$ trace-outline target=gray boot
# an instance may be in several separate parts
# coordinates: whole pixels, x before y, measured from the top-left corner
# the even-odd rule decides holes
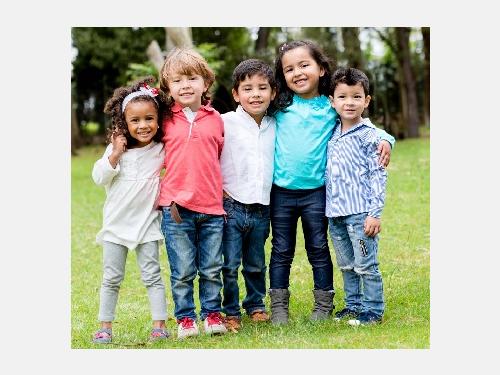
[[[271,300],[271,323],[275,325],[288,323],[288,313],[290,292],[286,289],[270,289],[269,293]]]
[[[328,319],[331,315],[333,311],[334,307],[333,302],[334,294],[335,294],[333,290],[328,291],[320,290],[313,290],[314,300],[315,300],[314,307],[310,319],[314,321]]]

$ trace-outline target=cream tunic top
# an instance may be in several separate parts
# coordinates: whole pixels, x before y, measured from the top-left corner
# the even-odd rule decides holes
[[[134,249],[140,244],[163,239],[160,227],[161,213],[156,208],[156,202],[159,192],[159,178],[165,157],[163,143],[152,142],[145,147],[129,149],[123,153],[115,169],[111,165],[108,158],[112,151],[112,144],[108,145],[102,158],[94,164],[92,175],[94,181],[97,185],[104,186],[107,196],[103,209],[103,226],[97,235],[96,242],[102,245],[104,240],[125,246],[130,249]]]

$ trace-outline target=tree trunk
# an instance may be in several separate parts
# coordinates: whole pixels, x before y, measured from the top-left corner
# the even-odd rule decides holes
[[[261,59],[265,61],[272,61],[273,57],[271,52],[268,48],[271,31],[272,28],[268,27],[259,27],[257,37],[255,44],[255,58]]]
[[[363,55],[361,49],[359,37],[359,28],[355,27],[342,27],[342,35],[344,47],[344,55],[348,61],[349,66],[357,69],[364,70],[364,62]]]
[[[169,51],[174,47],[181,47],[192,48],[193,46],[191,28],[187,27],[165,27],[166,35],[166,50]]]
[[[73,155],[77,155],[77,150],[82,144],[81,134],[77,117],[75,105],[73,99],[73,94],[71,97],[71,154]]]
[[[423,97],[424,101],[424,121],[426,126],[429,127],[430,125],[430,27],[421,27],[422,32],[424,49],[424,93]]]
[[[153,40],[149,45],[146,51],[146,53],[149,59],[159,72],[160,72],[164,62],[164,57],[160,47],[157,41]]]
[[[259,27],[258,32],[257,39],[255,45],[255,50],[256,54],[265,54],[266,50],[267,50],[269,37],[271,29],[268,27]]]
[[[418,107],[415,78],[411,64],[411,58],[409,44],[409,38],[411,29],[406,27],[396,27],[396,37],[398,48],[397,54],[398,61],[401,67],[401,79],[407,102],[407,115],[406,119],[408,132],[408,137],[413,138],[417,138],[419,135]]]
[[[326,29],[329,35],[330,35],[331,41],[332,42],[327,45],[326,51],[332,61],[332,73],[337,69],[338,63],[339,50],[338,49],[338,39],[340,28],[338,27],[330,27]]]

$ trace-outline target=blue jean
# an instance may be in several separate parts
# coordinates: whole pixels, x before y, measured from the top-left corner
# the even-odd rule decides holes
[[[326,199],[324,186],[316,189],[294,190],[283,188],[273,185],[271,192],[271,213],[272,237],[272,248],[270,264],[270,289],[287,289],[289,285],[290,268],[294,257],[296,242],[296,235],[298,219],[301,218],[307,256],[312,267],[314,286],[314,290],[333,290],[333,266],[328,246],[327,233],[328,221],[325,215],[325,209]]]
[[[266,293],[266,280],[265,243],[270,231],[270,211],[269,206],[258,204],[243,204],[231,198],[224,198],[224,209],[227,214],[227,221],[224,225],[223,245],[224,265],[222,270],[223,280],[223,312],[230,316],[241,316],[239,301],[238,271],[241,264],[246,290],[246,296],[243,301],[242,305],[248,315],[257,310],[265,311],[265,305],[263,299]]]
[[[374,237],[367,236],[364,232],[364,224],[367,214],[362,213],[347,216],[332,218],[329,219],[331,237],[335,251],[338,265],[342,272],[344,284],[345,300],[345,307],[354,311],[361,312],[367,312],[369,311],[381,318],[384,312],[383,289],[382,277],[378,267],[377,252],[378,254],[378,235]]]
[[[167,253],[171,274],[171,287],[174,304],[174,314],[177,319],[188,317],[196,320],[195,307],[193,293],[193,284],[195,277],[199,276],[200,319],[204,320],[210,312],[221,312],[221,291],[222,287],[221,272],[223,263],[222,250],[221,246],[224,220],[222,216],[199,213],[177,206],[183,222],[177,223],[171,218],[170,207],[163,207],[162,230],[165,237]]]

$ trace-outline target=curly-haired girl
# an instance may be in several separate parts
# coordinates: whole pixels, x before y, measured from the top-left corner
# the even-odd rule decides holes
[[[111,115],[112,121],[108,136],[109,143],[102,158],[95,163],[92,174],[95,184],[105,187],[107,196],[103,211],[103,226],[96,238],[97,242],[103,246],[103,276],[100,294],[99,319],[102,327],[94,334],[93,343],[110,343],[112,339],[112,322],[115,317],[115,311],[120,285],[124,277],[126,259],[129,249],[135,249],[143,283],[147,288],[153,320],[153,327],[150,338],[154,340],[167,338],[169,334],[165,327],[166,313],[165,287],[162,279],[159,258],[159,242],[163,238],[160,228],[160,213],[154,205],[159,192],[159,178],[164,159],[164,147],[161,141],[163,134],[160,125],[165,105],[164,96],[156,89],[148,86],[155,81],[151,76],[130,86],[117,88],[105,105],[104,112]]]

